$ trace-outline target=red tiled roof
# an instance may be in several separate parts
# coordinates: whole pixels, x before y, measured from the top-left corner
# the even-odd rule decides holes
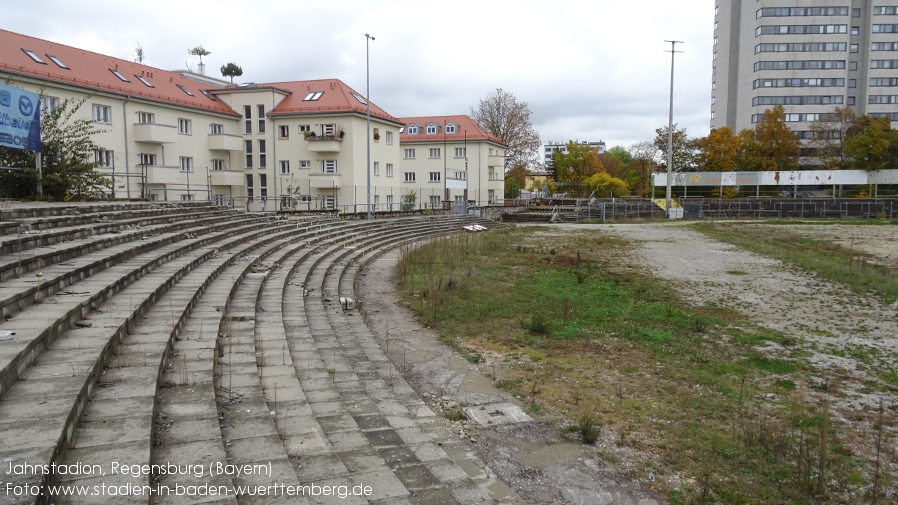
[[[466,115],[452,115],[446,116],[405,117],[398,120],[407,125],[416,124],[420,126],[419,133],[414,135],[409,135],[407,127],[400,135],[400,142],[419,142],[450,141],[462,141],[466,139],[471,141],[484,140],[493,142],[503,146],[507,145],[496,137],[482,129],[473,119]],[[443,126],[449,122],[458,124],[457,134],[443,134]],[[437,123],[440,127],[438,134],[425,134],[426,126],[431,123]]]
[[[366,105],[356,98],[353,93],[365,101],[364,94],[357,92],[338,79],[314,80],[281,82],[260,84],[257,86],[271,86],[292,93],[279,103],[271,112],[271,116],[284,115],[350,112],[366,114]],[[370,106],[370,113],[372,117],[376,117],[400,124],[399,120],[378,107],[372,102]],[[323,92],[319,99],[307,101],[303,100],[312,92]]]
[[[178,73],[159,69],[130,61],[100,54],[0,29],[0,72],[33,77],[88,89],[138,97],[232,115],[237,115],[228,105],[219,100],[212,100],[203,95],[200,90],[217,88],[187,78]],[[42,64],[33,60],[22,50],[30,50],[46,63]],[[70,69],[61,68],[48,57],[53,55]],[[121,81],[110,69],[116,70],[131,82]],[[148,87],[135,76],[142,76],[155,87]],[[176,85],[181,85],[195,96],[190,96]]]

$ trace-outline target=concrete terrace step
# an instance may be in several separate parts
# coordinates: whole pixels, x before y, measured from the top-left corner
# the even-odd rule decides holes
[[[94,308],[156,268],[174,259],[184,260],[193,251],[241,233],[251,236],[259,230],[257,223],[238,227],[200,238],[188,239],[139,255],[131,261],[117,265],[103,272],[72,285],[72,296],[64,298],[62,303],[50,303],[50,299],[38,306],[33,305],[15,317],[0,322],[0,329],[15,333],[7,337],[6,344],[0,350],[0,397],[18,380],[21,374],[41,352],[62,334],[74,326]],[[30,317],[31,314],[40,314],[40,317]]]
[[[122,291],[123,296],[137,296],[138,305],[127,309],[112,302],[103,306],[109,322],[70,332],[58,347],[42,356],[39,364],[28,370],[23,379],[8,391],[0,402],[0,424],[9,437],[0,438],[0,456],[6,461],[26,459],[30,462],[48,463],[57,460],[65,451],[73,436],[74,425],[98,381],[102,379],[104,372],[102,365],[111,358],[117,342],[123,338],[135,323],[171,285],[207,260],[216,255],[216,249],[211,248],[181,266],[173,265],[155,270],[138,282]],[[251,235],[264,236],[264,230],[238,237],[222,247],[234,246],[246,242]],[[45,481],[44,476],[24,475],[10,479],[36,483]],[[51,406],[37,411],[33,407],[39,402]]]
[[[132,227],[112,231],[103,235],[91,235],[76,239],[67,240],[65,244],[60,243],[44,246],[38,246],[12,254],[0,255],[0,282],[57,263],[98,250],[131,241],[140,240],[153,234],[165,231],[169,232],[189,227],[194,227],[207,223],[213,223],[222,219],[239,219],[240,214],[216,212],[211,213],[180,215],[176,219],[171,216],[137,225],[126,225]],[[262,216],[247,217],[243,219],[258,219]]]
[[[209,221],[187,222],[172,226],[140,231],[142,239],[127,241],[84,254],[76,255],[65,261],[42,268],[39,277],[16,277],[0,284],[0,311],[5,319],[34,303],[38,303],[62,290],[83,279],[150,251],[154,251],[185,239],[208,235],[220,230],[237,228],[241,226],[254,225],[265,221],[258,217],[247,216],[224,220],[220,217]]]

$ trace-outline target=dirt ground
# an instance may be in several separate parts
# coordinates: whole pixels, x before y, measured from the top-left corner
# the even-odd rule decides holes
[[[835,417],[857,428],[858,432],[869,430],[868,419],[851,414],[863,410],[876,410],[881,402],[890,410],[898,406],[898,398],[883,388],[869,387],[876,370],[898,370],[898,303],[887,306],[874,296],[860,295],[777,261],[712,240],[678,223],[555,226],[554,233],[570,230],[594,230],[636,243],[624,259],[669,281],[669,288],[696,306],[726,307],[738,311],[749,321],[796,336],[805,348],[815,381],[838,381],[839,395],[831,397]],[[597,448],[586,448],[561,436],[557,427],[538,419],[532,423],[482,429],[467,423],[451,423],[460,437],[467,438],[494,472],[530,504],[637,504],[664,503],[664,499],[651,492],[651,476],[629,476],[627,454],[620,454],[614,467],[598,459],[597,452],[613,450],[613,442],[600,440]],[[360,284],[360,302],[369,324],[382,339],[390,326],[390,356],[420,395],[437,409],[455,404],[477,405],[516,400],[494,387],[491,380],[439,342],[435,334],[417,323],[411,314],[395,302],[391,273],[397,257],[394,251],[365,268]],[[868,261],[877,261],[898,270],[898,228],[886,226],[842,226],[776,225],[795,233],[824,237],[868,254]],[[775,355],[779,349],[771,348],[766,350]],[[894,464],[889,473],[898,473]]]

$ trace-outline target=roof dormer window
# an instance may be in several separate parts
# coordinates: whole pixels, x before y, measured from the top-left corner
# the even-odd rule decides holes
[[[176,84],[176,86],[189,96],[193,97],[195,95],[190,91],[184,86],[180,84]]]
[[[142,76],[135,74],[135,77],[148,87],[152,88],[156,87],[155,86]]]
[[[70,70],[70,67],[69,67],[62,62],[58,57],[49,54],[45,55],[58,66],[63,69]]]
[[[303,101],[315,101],[319,100],[322,96],[324,92],[309,92],[311,93],[307,94],[305,98],[303,98]]]
[[[125,82],[130,82],[126,77],[117,70],[115,69],[110,68],[109,70],[117,77],[122,81]]]
[[[46,61],[45,63],[37,54],[30,50],[26,49],[22,49],[22,51],[37,63],[46,65]]]
[[[435,124],[428,124],[426,128],[426,134],[436,134],[438,131],[438,126]]]
[[[414,135],[418,134],[418,129],[419,131],[418,125],[409,125],[407,128],[407,133],[410,135]]]
[[[449,134],[453,134],[457,132],[457,125],[453,123],[448,123],[445,127],[445,133]]]

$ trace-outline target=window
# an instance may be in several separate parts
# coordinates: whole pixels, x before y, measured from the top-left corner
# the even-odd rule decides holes
[[[152,88],[156,87],[151,83],[144,77],[140,75],[135,74],[135,77],[141,82],[148,87]]]
[[[245,130],[245,134],[252,134],[252,107],[249,105],[245,105],[244,108]]]
[[[404,152],[404,158],[409,159],[414,159],[415,157],[415,149],[405,149]]]
[[[438,131],[438,126],[434,124],[428,124],[426,128],[426,134],[436,134]]]
[[[303,100],[304,101],[316,101],[320,99],[323,94],[323,92],[309,92]]]
[[[373,162],[373,174],[374,176],[378,176],[379,174],[379,162],[375,162],[377,161]]]
[[[265,118],[265,112],[264,105],[257,105],[258,113],[258,133],[264,133],[266,128],[265,123],[266,123]]]
[[[216,135],[220,135],[224,133],[222,124],[218,124],[212,123],[214,124],[210,124],[210,126],[211,134]]]
[[[856,88],[857,86],[857,80],[855,79],[849,79],[848,82],[848,88]]]
[[[299,132],[300,134],[304,134],[311,131],[310,125],[299,125]]]
[[[258,133],[265,133],[266,129],[266,121],[263,119],[259,119],[258,122]]]
[[[415,173],[413,172],[405,172],[404,175],[404,181],[408,183],[409,182],[415,182]]]
[[[154,154],[141,153],[139,156],[140,165],[147,166],[156,166],[156,155]]]
[[[871,51],[898,51],[898,42],[874,42],[870,44]]]
[[[852,26],[851,29],[851,35],[859,35],[859,27],[855,26]]]
[[[114,165],[114,152],[109,150],[101,150],[95,152],[95,161],[97,167],[106,168],[112,168]]]
[[[385,141],[387,145],[392,145],[393,143],[393,132],[389,131],[385,132]]]
[[[378,142],[380,138],[379,129],[377,128],[373,128],[373,131],[372,136],[375,142]]]
[[[302,169],[310,169],[311,167],[311,161],[309,160],[300,160],[299,163],[299,168]]]
[[[418,126],[413,124],[414,125],[409,125],[407,129],[407,133],[410,135],[414,135],[418,134]]]
[[[873,15],[894,15],[898,14],[896,11],[898,7],[892,6],[879,6],[873,8]],[[859,10],[860,9],[854,9]]]
[[[794,7],[790,8],[782,7],[760,8],[756,13],[756,19],[763,17],[779,17],[802,16],[848,16],[848,7]]]
[[[432,158],[440,158],[440,148],[430,148],[429,151],[429,157]]]
[[[183,201],[193,201],[196,195],[192,194],[188,193],[189,194],[181,194],[180,196],[180,200]]]
[[[138,123],[143,124],[151,124],[155,123],[155,117],[154,113],[142,112],[138,112]]]
[[[262,201],[265,201],[267,198],[267,175],[263,174],[259,175],[260,188],[259,195]]]
[[[336,124],[322,124],[321,127],[321,134],[324,135],[335,135],[336,131]]]
[[[851,44],[850,47],[850,52],[853,53],[858,53],[859,46],[857,45],[859,44]]]
[[[59,99],[57,97],[45,96],[40,97],[40,107],[42,114],[50,114],[58,107],[59,103]]]
[[[393,177],[393,164],[389,163],[388,162],[385,166],[386,174],[387,177]]]
[[[849,70],[852,71],[857,71],[858,69],[858,62],[854,61],[853,61],[849,63]]]
[[[846,105],[852,106],[856,105],[856,97],[852,96],[848,96],[847,99]]]
[[[245,149],[246,159],[245,168],[253,168],[253,154],[252,156],[253,148],[253,144],[251,140],[245,140]]]
[[[755,54],[766,52],[844,52],[847,48],[847,44],[843,42],[824,43],[820,42],[812,42],[808,43],[766,43],[755,45]]]
[[[758,106],[781,105],[830,105],[843,103],[843,95],[812,95],[810,96],[761,96],[752,98],[752,106]]]
[[[213,101],[217,101],[218,100],[207,91],[202,89],[201,88],[200,92],[209,99]]]
[[[266,140],[259,140],[259,168],[267,168]]]
[[[282,175],[286,175],[290,174],[290,171],[289,160],[284,160],[280,161],[280,172]]]
[[[466,148],[464,147],[456,147],[455,150],[455,157],[458,158],[465,158],[466,156]]]
[[[180,171],[183,172],[193,172],[193,157],[180,157],[179,159]]]
[[[330,174],[337,173],[337,160],[322,160],[322,172]]]
[[[861,9],[857,8],[853,8],[851,12],[851,17],[854,18],[860,18],[861,13]]]
[[[784,79],[757,79],[752,82],[755,89],[759,88],[776,87],[841,87],[845,85],[845,79],[841,78],[807,78],[803,79],[793,78],[788,78]]]
[[[246,120],[245,123],[245,134],[251,134],[252,132],[252,121],[250,120]]]
[[[386,204],[387,204],[389,209],[392,210],[393,199],[393,195],[386,195]]]
[[[429,175],[429,181],[432,182],[440,182],[441,178],[441,173],[439,172],[430,172]]]
[[[898,25],[894,24],[874,24],[872,27],[872,33],[894,33],[898,32]]]
[[[436,208],[441,206],[441,197],[438,195],[430,195],[429,200],[430,205],[432,208]]]
[[[789,60],[787,61],[759,61],[754,64],[754,71],[767,70],[809,70],[832,69],[845,69],[845,60]]]
[[[366,105],[367,105],[367,101],[355,92],[352,92],[351,95],[358,100],[361,104]]]
[[[46,65],[46,61],[45,63],[37,54],[30,50],[26,49],[22,49],[23,52],[27,55],[34,61],[37,63]]]
[[[220,159],[212,159],[211,162],[213,171],[220,171],[224,170],[225,165],[224,164],[224,160]]]
[[[107,124],[111,123],[111,108],[108,106],[94,104],[92,107],[92,114],[94,122],[107,123]]]
[[[337,207],[337,197],[333,196],[324,196],[323,199],[323,208],[329,210],[335,210]]]
[[[191,120],[182,118],[178,118],[178,133],[188,135],[192,134],[192,127]]]
[[[193,96],[195,95],[184,86],[180,84],[176,84],[176,86],[189,96]]]
[[[457,125],[453,123],[448,123],[445,127],[445,133],[449,134],[453,134],[457,132]]]
[[[756,28],[755,32],[755,36],[766,35],[805,34],[840,34],[847,33],[847,25],[764,25]],[[892,26],[890,25],[874,25],[874,33],[877,26]]]
[[[289,137],[289,126],[287,125],[280,125],[278,128],[278,132],[279,138],[285,139]]]
[[[110,73],[111,72],[122,81],[125,82],[130,82],[130,80],[128,79],[116,69],[109,68]]]
[[[247,196],[250,201],[251,201],[254,195],[253,180],[253,175],[247,173],[246,178],[246,186]]]

